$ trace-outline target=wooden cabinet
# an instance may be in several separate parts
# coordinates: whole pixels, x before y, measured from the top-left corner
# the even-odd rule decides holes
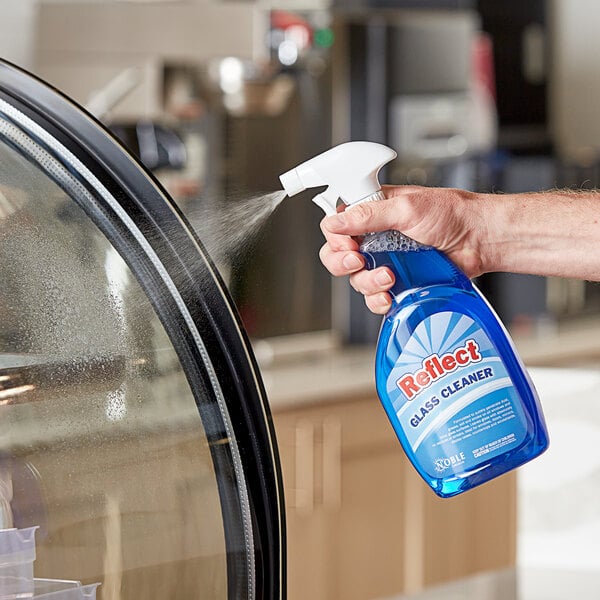
[[[440,499],[425,485],[407,460],[380,404],[373,396],[359,396],[347,399],[279,409],[275,404],[273,411],[282,463],[286,501],[288,560],[288,599],[361,600],[420,590],[425,586],[481,571],[512,566],[515,559],[515,477],[512,473],[456,498]]]

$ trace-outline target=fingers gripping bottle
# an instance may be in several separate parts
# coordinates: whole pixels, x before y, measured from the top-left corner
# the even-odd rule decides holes
[[[537,395],[505,329],[488,303],[469,279],[440,250],[417,243],[396,230],[365,234],[359,246],[369,269],[386,265],[395,273],[395,284],[391,291],[394,303],[382,322],[376,355],[376,384],[378,394],[393,427],[408,457],[427,484],[442,498],[457,495],[519,466],[541,454],[548,446],[547,431]],[[394,151],[382,145],[366,142],[350,142],[333,148],[280,176],[284,190],[291,196],[310,187],[329,186],[313,200],[328,214],[334,214],[339,200],[350,206],[363,202],[384,199],[378,180],[379,169],[396,156]]]

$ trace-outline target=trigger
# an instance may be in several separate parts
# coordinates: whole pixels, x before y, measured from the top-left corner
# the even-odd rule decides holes
[[[325,214],[329,216],[337,214],[337,207],[338,195],[334,192],[330,192],[329,187],[328,189],[314,197],[313,200],[325,213]]]

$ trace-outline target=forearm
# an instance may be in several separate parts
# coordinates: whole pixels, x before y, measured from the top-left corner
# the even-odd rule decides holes
[[[482,195],[482,212],[486,225],[480,232],[480,250],[484,271],[500,271],[558,276],[600,281],[600,192],[572,192],[550,191],[540,193],[524,194]]]

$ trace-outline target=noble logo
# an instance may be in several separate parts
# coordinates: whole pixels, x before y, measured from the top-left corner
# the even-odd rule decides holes
[[[465,455],[463,451],[448,457],[443,457],[435,459],[434,461],[435,471],[442,472],[451,467],[459,466],[465,462]]]

